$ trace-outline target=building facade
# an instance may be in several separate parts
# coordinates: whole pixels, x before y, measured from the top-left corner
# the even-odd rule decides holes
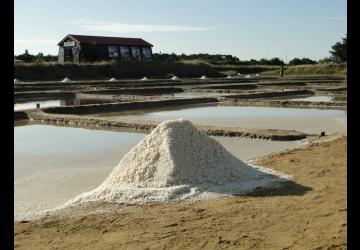
[[[152,49],[153,45],[140,38],[109,37],[80,35],[73,35],[69,34],[58,43],[59,48],[58,59],[58,63],[71,62],[76,63],[85,62],[89,62],[107,60],[124,60],[128,59],[145,60],[149,60],[153,59]]]

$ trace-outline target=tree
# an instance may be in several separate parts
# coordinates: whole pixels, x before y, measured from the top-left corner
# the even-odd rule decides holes
[[[21,60],[27,63],[28,63],[32,62],[35,58],[35,56],[28,53],[28,51],[26,48],[25,53],[21,54],[17,56],[15,56],[16,59]]]
[[[288,63],[291,65],[303,65],[312,64],[316,64],[317,62],[312,60],[308,58],[304,58],[300,59],[299,58],[295,58],[293,59]]]
[[[346,62],[347,60],[347,35],[346,34],[345,38],[342,38],[342,42],[338,42],[330,48],[332,48],[332,50],[330,52],[331,56],[334,60],[336,62]]]

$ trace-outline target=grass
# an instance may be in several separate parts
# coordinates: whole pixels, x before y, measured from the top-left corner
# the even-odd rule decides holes
[[[175,74],[179,77],[198,77],[205,75],[212,77],[221,76],[219,72],[210,66],[205,64],[190,64],[152,61],[124,61],[122,62],[101,62],[89,64],[51,64],[47,63],[41,64],[26,64],[14,66],[14,78],[26,81],[47,80],[60,80],[67,77],[73,80],[90,79],[106,79],[114,77],[119,79],[126,78],[141,78],[145,76],[155,78],[169,78],[169,75]]]
[[[93,63],[75,64],[67,63],[63,64],[51,63],[39,63],[23,64],[14,66],[14,78],[25,81],[56,81],[67,77],[73,80],[98,79],[108,79],[113,77],[119,79],[134,78],[134,79],[146,76],[150,78],[169,78],[170,75],[176,75],[180,77],[199,77],[203,75],[210,77],[214,77],[230,75],[234,75],[238,73],[245,74],[279,75],[279,66],[256,65],[252,66],[222,65],[214,65],[198,60],[186,60],[178,62],[148,61],[104,61]],[[311,65],[289,66],[285,66],[285,75],[343,75],[347,73],[347,64],[320,64],[318,65]]]

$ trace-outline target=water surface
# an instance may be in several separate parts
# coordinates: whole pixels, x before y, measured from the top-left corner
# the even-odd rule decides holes
[[[110,117],[115,120],[151,120],[160,121],[172,119],[184,118],[198,124],[218,126],[238,127],[264,129],[279,129],[296,130],[311,133],[319,133],[324,130],[327,133],[342,132],[346,132],[346,111],[340,110],[303,109],[299,108],[256,107],[224,106],[214,105],[208,106],[179,106],[172,109],[152,109],[137,111],[99,114],[98,116],[103,116]]]
[[[146,136],[145,134],[119,132],[41,125],[27,125],[14,127],[14,189],[14,215],[16,220],[20,219],[29,214],[62,205],[70,199],[84,192],[90,191],[101,184],[126,153]],[[229,151],[242,160],[246,160],[262,156],[269,153],[277,152],[300,145],[301,141],[277,142],[257,139],[214,137]]]
[[[333,101],[333,97],[327,96],[313,96],[304,98],[289,99],[292,101],[301,101],[318,102],[331,102]]]

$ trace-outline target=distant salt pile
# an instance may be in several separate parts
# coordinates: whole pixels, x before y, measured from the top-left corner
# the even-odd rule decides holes
[[[250,75],[246,75],[246,78],[251,78],[251,76]]]
[[[117,79],[116,78],[112,78],[107,81],[112,82],[117,81]]]
[[[239,77],[243,75],[241,73],[237,73],[238,78]]]
[[[202,80],[206,80],[208,78],[204,75],[199,78]]]
[[[173,80],[179,80],[180,78],[176,76],[174,76],[170,79]]]
[[[238,159],[226,150],[222,145],[202,131],[197,128],[191,122],[181,119],[162,122],[146,137],[126,154],[102,184],[92,191],[80,195],[66,203],[64,207],[72,206],[90,202],[128,203],[133,204],[149,202],[157,202],[191,200],[196,200],[228,195],[245,193],[259,187],[275,187],[284,181],[288,181],[288,176],[281,176],[277,173],[263,168],[249,165]]]
[[[14,79],[14,84],[18,84],[23,83],[17,79]]]
[[[146,77],[144,77],[139,80],[145,81],[150,80]]]
[[[230,79],[233,77],[229,75],[225,78]]]
[[[255,76],[259,76],[258,72]]]
[[[64,78],[61,82],[68,83],[72,81],[68,78]]]

